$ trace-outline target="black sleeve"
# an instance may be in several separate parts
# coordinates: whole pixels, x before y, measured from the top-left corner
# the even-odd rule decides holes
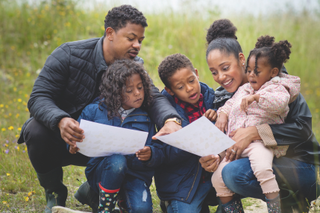
[[[176,117],[181,119],[179,115],[172,105],[170,103],[166,97],[160,93],[158,88],[154,85],[152,81],[152,93],[153,99],[150,107],[148,107],[147,111],[149,115],[155,124],[156,124],[158,129],[162,128],[166,119]]]
[[[285,118],[285,123],[281,124],[274,124],[270,125],[272,131],[275,139],[278,145],[292,145],[302,143],[307,140],[312,136],[312,118],[311,113],[307,104],[304,98],[300,93],[296,100],[289,105],[290,110],[286,119]]]
[[[69,61],[70,51],[68,46],[64,44],[57,48],[52,53],[47,59],[41,71],[34,84],[33,89],[28,102],[28,107],[31,114],[36,120],[40,122],[47,127],[54,131],[58,129],[57,125],[63,117],[70,117],[70,115],[58,107],[60,101],[68,80],[69,70]]]

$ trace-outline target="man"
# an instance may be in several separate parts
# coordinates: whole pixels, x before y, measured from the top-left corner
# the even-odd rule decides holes
[[[95,98],[99,96],[99,84],[102,72],[116,59],[127,58],[143,63],[142,59],[137,56],[144,38],[144,31],[147,26],[146,19],[141,12],[129,5],[122,5],[109,11],[105,19],[105,32],[104,37],[66,43],[56,48],[47,59],[41,72],[35,82],[28,104],[31,117],[24,125],[18,143],[26,142],[31,163],[36,171],[40,184],[45,190],[47,204],[45,212],[51,212],[51,208],[56,205],[65,206],[67,195],[67,187],[62,183],[63,177],[62,166],[71,165],[85,166],[89,158],[79,153],[71,155],[66,148],[66,143],[72,146],[76,146],[76,141],[81,142],[84,137],[83,130],[79,128],[79,124],[76,120],[84,108]],[[153,84],[153,104],[147,111],[160,130],[158,135],[165,134],[176,131],[182,127],[177,124],[179,122],[179,116],[169,103],[165,97],[160,94],[157,88]],[[95,203],[95,197],[87,183],[83,185],[75,197],[80,201],[94,207]]]

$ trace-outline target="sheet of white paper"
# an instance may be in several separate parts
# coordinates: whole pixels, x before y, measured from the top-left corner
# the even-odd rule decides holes
[[[80,124],[80,128],[84,130],[85,139],[81,142],[77,142],[77,147],[80,149],[79,152],[89,157],[95,157],[108,156],[114,154],[121,154],[123,155],[132,154],[143,148],[147,140],[148,132],[146,132],[117,127],[112,126],[89,121],[81,119]]]
[[[195,154],[199,156],[205,156],[214,154],[215,155],[232,146],[235,142],[218,129],[213,123],[206,118],[207,117],[202,116],[202,117],[193,122],[187,126],[176,132],[163,136],[159,136],[156,138],[168,144],[188,152]]]

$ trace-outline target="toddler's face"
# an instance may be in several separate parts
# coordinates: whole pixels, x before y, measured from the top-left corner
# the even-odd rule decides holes
[[[123,94],[123,98],[124,100],[122,104],[122,108],[123,108],[126,110],[133,108],[140,108],[144,100],[144,89],[143,84],[141,78],[139,74],[134,74],[130,77],[129,77],[126,83],[126,88]]]
[[[265,57],[259,57],[257,63],[257,73],[256,75],[254,71],[255,67],[256,57],[255,55],[251,56],[250,57],[247,69],[247,77],[250,84],[255,91],[259,90],[264,83],[265,83],[278,74],[273,72],[272,73],[272,68],[268,62],[267,58]]]
[[[197,104],[199,100],[201,91],[197,69],[194,73],[190,68],[182,68],[178,70],[169,78],[169,81],[171,88],[166,88],[166,89],[170,95],[174,95],[179,99],[182,101],[192,104]]]

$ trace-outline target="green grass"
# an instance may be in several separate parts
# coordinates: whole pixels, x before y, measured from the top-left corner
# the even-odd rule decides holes
[[[35,79],[49,54],[59,45],[69,41],[103,36],[103,22],[106,12],[111,8],[97,8],[93,11],[87,11],[78,7],[74,1],[68,0],[59,0],[45,1],[36,5],[29,4],[22,0],[19,4],[15,1],[0,0],[0,142],[0,211],[17,212],[41,212],[45,205],[44,191],[39,184],[35,173],[30,163],[24,144],[17,146],[16,141],[21,127],[29,115],[26,105]],[[313,129],[318,140],[320,140],[320,93],[319,72],[320,38],[319,17],[310,17],[308,13],[296,14],[289,12],[284,14],[273,14],[269,17],[253,17],[248,15],[223,17],[231,20],[238,29],[237,36],[246,56],[253,47],[258,36],[267,34],[275,36],[276,40],[288,39],[293,45],[291,57],[286,66],[290,74],[301,76],[302,84],[301,91],[307,101],[313,116]],[[171,11],[160,14],[146,14],[149,26],[145,33],[145,38],[140,55],[145,60],[145,67],[157,86],[162,90],[163,86],[157,74],[157,67],[165,56],[179,52],[188,56],[199,71],[200,80],[215,88],[218,86],[214,81],[207,67],[205,56],[206,45],[205,38],[206,30],[215,19],[219,18],[219,11],[213,11],[210,19],[206,19],[198,14],[178,14]],[[80,205],[72,196],[79,185],[85,181],[84,168],[70,166],[63,169],[65,173],[64,180],[69,189],[68,206],[75,209],[90,210]],[[155,212],[160,212],[154,186],[152,186]],[[251,200],[244,204],[250,206]]]

